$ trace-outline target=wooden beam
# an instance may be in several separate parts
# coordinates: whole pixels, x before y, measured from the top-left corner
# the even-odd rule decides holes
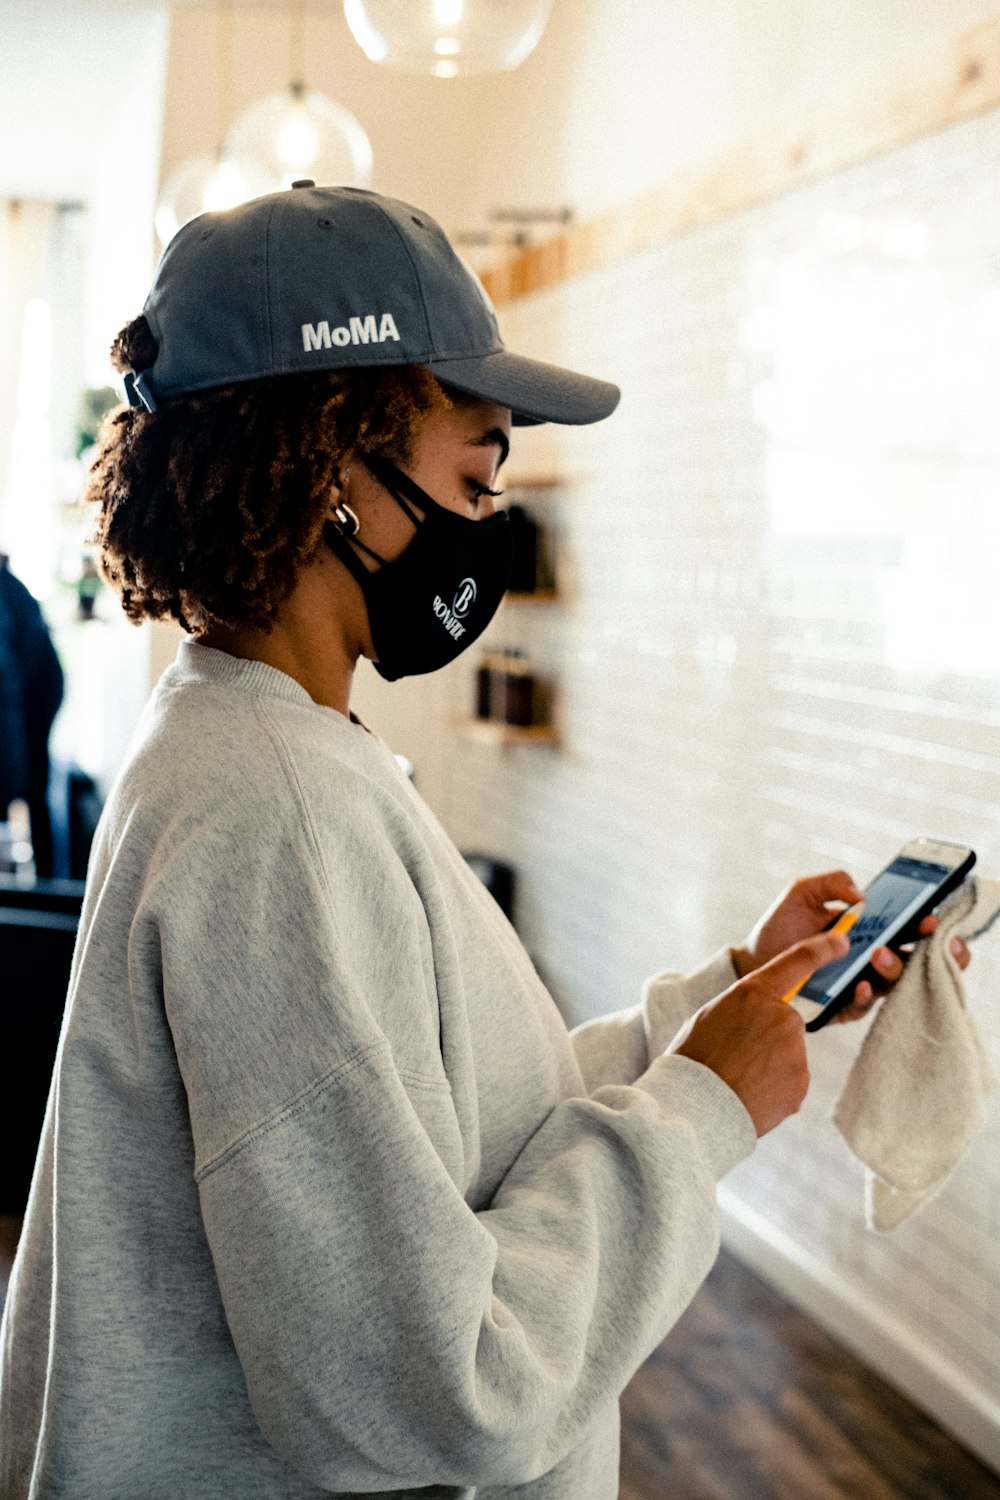
[[[490,298],[497,306],[641,252],[651,246],[697,229],[971,117],[1000,106],[1000,23],[997,19],[959,35],[949,53],[942,50],[915,67],[905,86],[895,91],[880,79],[847,105],[820,113],[799,127],[737,143],[716,165],[678,175],[674,180],[587,222],[572,225],[552,238],[509,255],[480,274]]]

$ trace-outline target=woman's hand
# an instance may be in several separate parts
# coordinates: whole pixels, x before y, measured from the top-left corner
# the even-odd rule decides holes
[[[809,1086],[809,1073],[803,1018],[783,999],[792,987],[802,983],[817,969],[849,952],[849,940],[841,934],[825,933],[800,941],[696,1011],[665,1051],[687,1057],[710,1068],[740,1097],[761,1137],[799,1108]]]
[[[742,945],[731,950],[733,965],[741,979],[790,947],[822,930],[839,912],[863,898],[863,894],[845,871],[839,870],[797,880],[791,883],[760,919]],[[876,989],[866,980],[856,987],[853,998],[831,1021],[839,1022],[857,1020],[868,1014],[875,1002],[902,976],[904,960],[889,948],[881,946],[874,954],[873,962],[881,977]],[[953,938],[951,947],[959,967],[964,970],[972,958],[962,938]],[[919,931],[921,937],[932,935],[939,924],[936,916],[923,918]]]

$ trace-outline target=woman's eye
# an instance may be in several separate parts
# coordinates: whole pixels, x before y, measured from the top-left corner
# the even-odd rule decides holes
[[[474,480],[469,480],[468,482],[470,493],[470,499],[475,506],[483,496],[488,496],[494,499],[499,498],[504,492],[501,490],[494,490]]]

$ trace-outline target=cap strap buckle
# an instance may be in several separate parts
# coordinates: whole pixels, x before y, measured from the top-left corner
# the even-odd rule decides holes
[[[124,375],[124,381],[125,393],[130,407],[136,409],[143,407],[150,412],[157,410],[157,404],[154,396],[148,385],[146,371],[133,372],[128,370]]]

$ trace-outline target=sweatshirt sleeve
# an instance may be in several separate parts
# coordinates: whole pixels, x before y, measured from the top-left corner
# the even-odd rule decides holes
[[[756,1145],[752,1122],[735,1094],[708,1069],[682,1056],[657,1057],[628,1084],[610,1083],[559,1101],[539,1117],[486,1203],[471,1206],[462,1190],[463,1130],[438,1043],[436,1000],[426,981],[427,916],[405,869],[363,817],[364,786],[344,783],[340,853],[321,855],[295,802],[257,801],[254,847],[203,815],[133,927],[133,963],[159,976],[188,1102],[201,1216],[228,1325],[256,1421],[270,1445],[317,1486],[333,1493],[525,1484],[546,1473],[582,1443],[686,1307],[714,1261],[718,1247],[717,1180]]]
[[[659,1057],[631,1086],[609,1085],[555,1107],[514,1162],[487,1209],[473,1213],[433,1148],[388,1048],[377,1045],[341,1066],[200,1174],[202,1211],[230,1327],[257,1420],[271,1445],[318,1485],[335,1492],[429,1485],[519,1485],[547,1472],[584,1438],[589,1423],[618,1396],[684,1309],[714,1262],[718,1247],[715,1181],[756,1144],[752,1124],[735,1094],[707,1069],[682,1057]]]
[[[648,978],[643,985],[640,1004],[584,1022],[569,1032],[576,1057],[589,1090],[606,1083],[633,1083],[657,1055],[663,1052],[681,1027],[696,1010],[737,981],[729,950],[724,948],[688,976],[668,970]]]

